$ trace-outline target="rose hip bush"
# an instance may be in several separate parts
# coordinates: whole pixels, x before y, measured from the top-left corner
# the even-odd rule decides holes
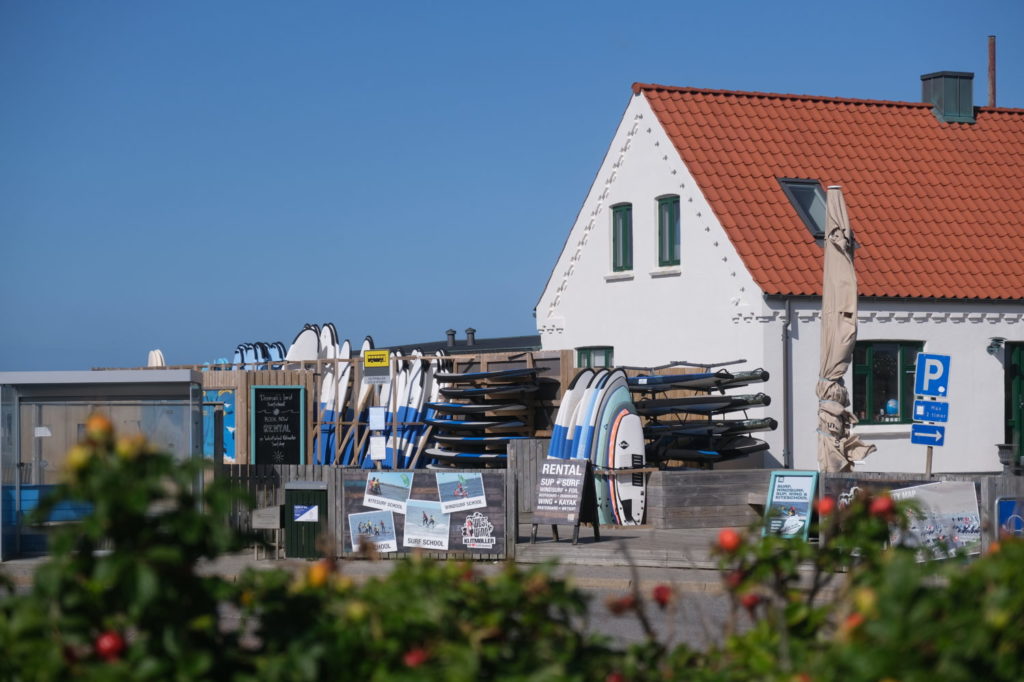
[[[907,526],[908,507],[885,496],[861,498],[841,510],[827,498],[819,502],[821,541],[814,543],[759,536],[759,530],[722,532],[712,547],[720,562],[723,592],[733,612],[717,644],[705,650],[665,645],[647,617],[651,608],[670,616],[686,607],[687,595],[668,584],[611,597],[605,605],[621,618],[638,618],[646,639],[628,648],[588,632],[586,597],[543,566],[524,570],[510,564],[496,575],[480,576],[469,563],[411,559],[397,562],[389,576],[357,585],[331,560],[315,561],[297,576],[283,570],[249,570],[233,581],[201,573],[200,562],[243,547],[251,540],[230,530],[226,514],[241,494],[214,483],[197,496],[191,488],[202,468],[151,451],[143,438],[116,440],[108,421],[98,416],[87,423],[87,440],[68,455],[67,482],[41,511],[63,498],[89,503],[94,511],[86,520],[53,533],[50,557],[25,593],[0,586],[0,680],[215,680],[219,681],[408,680],[815,680],[1021,680],[1024,671],[1024,543],[1006,538],[983,558],[918,563],[914,547],[886,546],[893,526]]]

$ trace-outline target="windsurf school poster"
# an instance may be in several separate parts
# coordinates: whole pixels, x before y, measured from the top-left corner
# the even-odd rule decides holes
[[[372,472],[368,475],[363,502],[363,506],[384,510],[389,510],[402,514],[406,514],[406,504],[412,490],[413,474],[405,472]]]
[[[954,556],[958,553],[979,554],[981,550],[981,522],[975,484],[971,481],[944,481],[894,490],[890,493],[893,501],[913,500],[919,507],[918,513],[911,513],[907,533],[904,537],[896,529],[889,539],[894,543],[900,541],[907,545],[920,548],[917,558],[922,561],[932,558],[945,558]]]
[[[429,549],[447,551],[449,546],[450,515],[442,512],[441,505],[438,501],[416,500],[409,499],[407,505],[403,542],[403,547]]]
[[[443,512],[448,513],[486,507],[487,505],[482,476],[478,473],[439,473],[436,476],[437,489]]]
[[[787,538],[801,537],[805,542],[808,538],[811,513],[816,488],[818,473],[814,471],[774,471],[771,475],[762,535],[776,535]]]
[[[349,514],[349,529],[353,548],[359,548],[361,541],[369,542],[378,552],[385,553],[398,551],[394,514],[390,511],[378,511]]]

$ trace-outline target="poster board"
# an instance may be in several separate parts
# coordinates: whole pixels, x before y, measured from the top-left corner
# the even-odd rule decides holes
[[[249,409],[250,413],[250,449],[251,461],[258,465],[272,464],[279,465],[290,465],[305,464],[306,396],[304,386],[281,386],[259,385],[250,387]]]
[[[975,483],[968,481],[942,481],[893,490],[890,494],[894,501],[914,500],[920,511],[909,515],[907,531],[905,535],[896,528],[890,536],[890,542],[902,541],[907,546],[919,548],[918,560],[936,559],[952,557],[961,552],[969,555],[981,553],[981,521]]]
[[[765,508],[762,536],[774,535],[786,538],[800,538],[807,542],[816,490],[818,475],[818,471],[772,471]]]
[[[590,461],[582,459],[563,459],[549,457],[538,461],[535,495],[532,522],[531,543],[536,541],[537,526],[550,524],[557,541],[557,525],[570,525],[574,527],[573,544],[577,544],[580,523],[592,523],[596,539],[600,539],[594,477]]]
[[[507,556],[506,536],[505,471],[413,470],[386,472],[371,470],[354,470],[345,472],[343,487],[344,553],[356,552],[360,542],[370,542],[378,552],[401,554],[419,550],[458,554]]]

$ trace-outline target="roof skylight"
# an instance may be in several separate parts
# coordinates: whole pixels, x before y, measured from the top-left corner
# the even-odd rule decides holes
[[[819,180],[807,179],[779,178],[780,185],[794,207],[797,213],[815,239],[823,239],[825,235],[826,209],[826,196]]]

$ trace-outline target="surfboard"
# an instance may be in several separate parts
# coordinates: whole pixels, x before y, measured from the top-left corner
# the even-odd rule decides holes
[[[459,373],[439,372],[435,378],[442,383],[468,383],[484,381],[498,382],[517,381],[535,377],[537,372],[536,368],[524,368],[520,369],[512,369],[476,372],[470,373]]]
[[[336,331],[333,324],[327,323],[321,328],[318,340],[318,359],[325,361],[321,366],[319,413],[320,426],[313,449],[315,465],[329,464],[332,458],[335,430],[337,382],[335,361],[339,351]]]
[[[658,462],[668,460],[677,460],[697,462],[707,462],[726,461],[765,451],[770,447],[764,440],[742,435],[713,440],[710,444],[705,438],[677,441],[669,446],[654,443],[646,447],[647,460]]]
[[[467,436],[454,434],[439,433],[434,435],[434,439],[437,443],[459,446],[457,445],[476,446],[502,446],[513,440],[519,440],[528,439],[528,436],[512,435]]]
[[[361,463],[362,438],[366,432],[366,428],[358,428],[354,425],[350,425],[344,436],[340,457],[344,465],[355,465]],[[350,423],[358,421],[365,424],[367,417],[366,411],[374,395],[374,385],[362,381],[358,391],[358,396],[353,406],[346,408],[345,419]],[[368,350],[372,350],[374,346],[372,337],[366,336],[361,346],[360,357],[364,356]],[[358,433],[359,439],[355,439]]]
[[[499,419],[479,419],[467,420],[435,418],[426,418],[426,423],[439,429],[449,430],[490,431],[498,431],[506,429],[521,429],[526,426],[523,421],[516,419],[507,420]]]
[[[475,464],[501,462],[507,460],[507,455],[503,452],[486,452],[482,453],[457,451],[443,448],[432,447],[425,450],[424,455],[438,461],[457,462],[468,464]]]
[[[599,390],[610,372],[606,369],[598,369],[591,382],[585,390],[580,403],[577,407],[572,426],[573,431],[570,458],[589,458],[589,453],[583,451],[581,444],[586,426],[592,421],[592,413],[596,406],[596,401],[599,395]]]
[[[754,383],[768,381],[770,374],[765,370],[760,368],[755,370],[732,373],[724,369],[716,372],[663,375],[643,375],[629,378],[630,390],[637,392],[646,392],[658,390],[674,390],[678,389],[701,390],[710,390],[740,387]]]
[[[513,394],[522,394],[535,392],[539,387],[535,384],[527,384],[501,384],[485,386],[459,387],[441,387],[440,390],[441,395],[452,398],[469,398]]]
[[[646,465],[645,444],[642,419],[636,413],[626,412],[618,422],[611,436],[612,469],[643,469]],[[643,523],[646,505],[646,474],[639,472],[615,475],[612,495],[615,503],[616,518],[621,525],[639,525]]]
[[[648,433],[667,432],[669,436],[716,436],[737,435],[760,431],[769,431],[777,429],[777,421],[771,418],[763,418],[761,419],[705,420],[698,420],[682,422],[666,425],[667,428],[648,427]]]
[[[678,398],[671,398],[640,400],[635,403],[637,413],[646,416],[657,416],[673,414],[715,415],[769,405],[771,401],[770,397],[763,393],[748,395],[701,395]]]
[[[292,369],[300,368],[298,363],[315,361],[318,357],[319,353],[319,339],[320,341],[319,328],[307,325],[304,329],[297,334],[285,356],[285,360],[291,363],[297,363],[288,367]]]
[[[579,371],[569,384],[563,394],[553,427],[548,453],[548,457],[565,458],[568,426],[585,389],[595,375],[591,369],[587,368]]]
[[[471,404],[463,403],[431,402],[426,404],[439,412],[450,414],[476,415],[481,414],[519,414],[527,411],[527,406],[520,403],[485,403]]]

